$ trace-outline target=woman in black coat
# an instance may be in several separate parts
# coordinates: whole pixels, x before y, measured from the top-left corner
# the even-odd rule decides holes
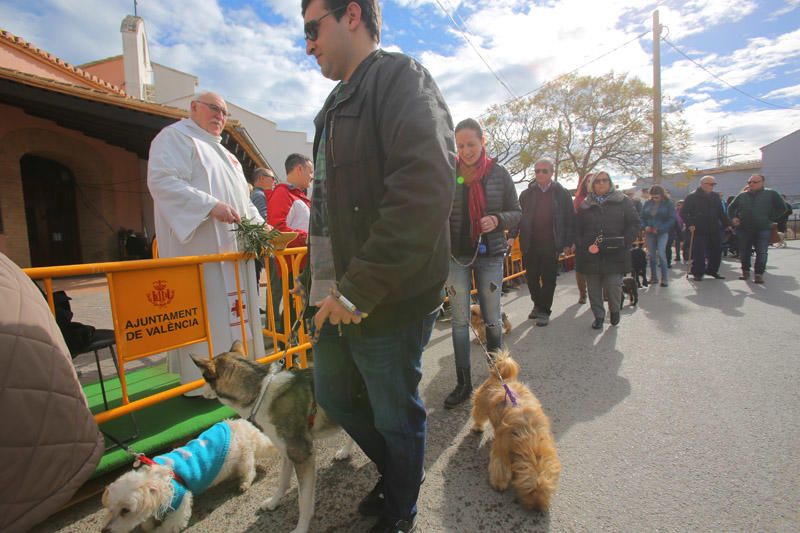
[[[474,276],[481,316],[485,325],[487,350],[492,352],[502,348],[502,318],[500,298],[503,274],[504,255],[508,246],[503,231],[515,229],[520,222],[521,210],[513,180],[505,168],[486,155],[483,133],[479,123],[473,119],[465,119],[456,126],[455,134],[458,157],[457,162],[458,178],[450,218],[451,256],[448,280],[446,286],[452,311],[452,336],[454,349],[457,385],[445,401],[445,408],[452,408],[470,398],[472,392],[469,329],[472,280]]]
[[[619,324],[622,295],[621,286],[623,275],[631,271],[630,249],[639,228],[640,220],[633,203],[624,193],[616,190],[608,172],[600,171],[593,175],[588,185],[590,193],[577,210],[576,237],[576,258],[577,270],[585,276],[590,304],[594,317],[592,328],[601,330],[605,316],[603,292],[607,294],[612,326]]]

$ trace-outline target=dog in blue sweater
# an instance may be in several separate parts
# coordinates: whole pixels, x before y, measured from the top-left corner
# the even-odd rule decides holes
[[[243,492],[250,487],[256,476],[256,463],[263,462],[274,448],[270,439],[246,420],[226,420],[213,426],[185,445],[168,453],[143,462],[142,466],[122,476],[106,488],[101,501],[107,512],[107,521],[102,533],[121,533],[131,531],[138,526],[147,531],[157,531],[166,533],[179,532],[187,526],[192,512],[193,495],[199,494],[225,480],[237,476],[241,479],[240,488]]]

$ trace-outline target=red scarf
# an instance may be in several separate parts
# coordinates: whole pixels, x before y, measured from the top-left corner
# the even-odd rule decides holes
[[[485,215],[486,205],[486,200],[484,190],[481,183],[483,179],[488,173],[494,162],[493,160],[488,158],[484,148],[482,151],[476,163],[472,165],[465,165],[460,159],[456,162],[459,175],[463,177],[465,186],[469,186],[468,195],[469,213],[471,225],[471,240],[476,243],[481,232],[480,227],[480,219]]]

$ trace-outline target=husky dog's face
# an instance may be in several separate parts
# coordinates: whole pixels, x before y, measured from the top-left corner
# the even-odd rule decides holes
[[[203,359],[193,355],[191,357],[196,366],[201,370],[204,379],[215,396],[228,405],[247,405],[259,391],[263,370],[253,363],[245,359],[241,342],[235,341],[231,347],[230,351],[215,356],[213,360]]]

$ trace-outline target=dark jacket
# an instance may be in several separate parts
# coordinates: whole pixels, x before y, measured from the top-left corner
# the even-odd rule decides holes
[[[574,245],[575,240],[575,214],[571,194],[557,182],[552,182],[553,192],[553,226],[555,247],[559,251],[565,247]],[[532,242],[532,229],[536,196],[542,192],[533,180],[520,195],[519,199],[522,211],[522,217],[520,223],[520,244],[523,254],[527,252]]]
[[[482,182],[486,199],[486,215],[498,216],[499,226],[493,231],[483,235],[483,241],[487,246],[487,252],[483,255],[494,256],[503,255],[506,251],[508,246],[504,234],[504,230],[516,228],[520,221],[521,215],[521,210],[513,180],[507,170],[501,165],[495,162]],[[450,216],[450,224],[451,246],[455,247],[462,237],[463,217],[469,218],[469,208],[464,202],[466,185],[457,183],[452,210]]]
[[[455,177],[455,149],[453,125],[448,108],[434,80],[424,67],[405,55],[376,50],[357,67],[347,83],[332,92],[315,120],[314,153],[316,157],[323,128],[326,132],[325,155],[328,224],[339,291],[361,311],[370,314],[358,327],[346,328],[347,333],[377,334],[399,328],[429,314],[441,301],[441,291],[448,275],[450,248],[448,219],[453,200]]]
[[[699,186],[694,192],[689,194],[684,200],[684,204],[681,211],[681,215],[687,228],[690,226],[695,226],[697,232],[706,233],[720,230],[720,224],[726,227],[730,226],[730,222],[724,211],[721,199],[715,192],[705,193]]]
[[[671,200],[667,199],[663,199],[659,204],[657,209],[655,215],[651,214],[652,209],[656,202],[652,200],[647,200],[639,213],[641,221],[641,227],[645,228],[649,226],[656,228],[658,234],[668,233],[672,229],[676,222],[675,207]]]
[[[779,193],[771,189],[765,188],[756,192],[749,191],[738,194],[729,207],[729,218],[740,218],[740,228],[747,230],[766,230],[771,228],[773,222],[779,222],[787,211],[787,205]]]
[[[622,274],[631,272],[630,248],[639,230],[640,222],[633,201],[620,191],[613,191],[601,205],[590,194],[579,208],[577,215],[576,230],[576,271],[585,274]],[[591,254],[588,249],[602,231],[604,237],[624,237],[624,247],[614,251]]]

